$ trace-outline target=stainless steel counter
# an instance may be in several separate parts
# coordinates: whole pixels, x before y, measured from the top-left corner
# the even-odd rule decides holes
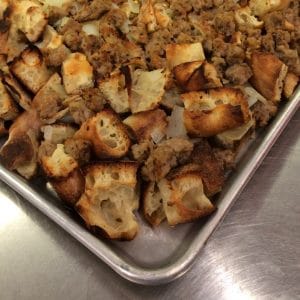
[[[92,254],[51,221],[24,200],[20,199],[8,188],[0,182],[0,300],[15,299],[141,299],[150,299],[154,298],[165,299],[277,299],[300,299],[300,114],[300,110],[296,115],[273,148],[224,221],[205,246],[192,269],[182,278],[165,286],[153,287],[138,286],[123,279],[117,275]]]

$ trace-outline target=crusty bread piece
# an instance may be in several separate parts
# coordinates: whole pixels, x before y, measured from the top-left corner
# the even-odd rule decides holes
[[[164,210],[163,204],[163,200],[160,192],[155,182],[148,182],[144,188],[143,195],[142,194],[143,208],[143,214],[146,219],[150,224],[154,226],[158,226],[166,217]]]
[[[189,135],[197,137],[209,137],[240,126],[246,123],[250,120],[250,113],[247,100],[244,95],[239,89],[229,88],[210,89],[207,93],[203,92],[192,92],[181,95],[185,106],[184,117],[184,122]]]
[[[56,179],[50,178],[49,181],[56,192],[60,198],[61,199],[66,203],[71,206],[74,206],[76,203],[80,198],[84,191],[85,185],[85,181],[84,177],[81,172],[78,168],[76,168],[66,177],[64,178]]]
[[[47,177],[57,179],[65,178],[69,176],[71,172],[72,172],[78,167],[78,163],[75,161],[73,157],[67,154],[66,153],[63,144],[57,144],[56,147],[55,151],[49,156],[45,155],[46,156],[41,157],[41,162],[43,170],[45,173]]]
[[[256,28],[262,28],[264,24],[264,22],[260,20],[258,20],[256,16],[252,14],[251,9],[249,6],[245,6],[240,8],[235,11],[235,19],[239,27]]]
[[[0,151],[0,161],[7,169],[12,170],[16,170],[23,176],[28,179],[35,175],[37,169],[37,165],[38,139],[41,124],[36,111],[34,110],[24,112],[16,119],[12,125],[9,130],[9,138],[2,147]]]
[[[44,135],[44,140],[54,144],[59,144],[64,143],[67,139],[71,137],[75,134],[76,130],[73,126],[69,124],[64,124],[63,123],[59,124],[47,125],[41,127],[41,130]]]
[[[196,42],[198,43],[184,44],[170,44],[166,46],[166,54],[168,66],[170,70],[171,70],[178,65],[188,62],[199,61],[203,61],[205,60],[205,56],[202,45],[200,42]]]
[[[251,79],[251,82],[255,89],[264,96],[267,100],[275,102],[279,102],[281,99],[281,95],[283,87],[283,83],[288,71],[288,67],[280,60],[274,55],[270,53],[254,52],[251,57],[251,61],[250,64],[252,68],[253,75]]]
[[[45,27],[47,24],[47,20],[46,15],[42,7],[38,1],[24,0],[20,1],[14,1],[12,8],[13,17],[12,19],[19,30],[22,31],[30,42],[36,42],[43,32]]]
[[[122,113],[127,112],[130,110],[129,103],[129,98],[127,89],[125,83],[125,76],[119,71],[112,73],[109,78],[102,80],[99,83],[99,87],[101,91],[108,101],[111,107],[118,113]]]
[[[277,10],[281,10],[289,6],[290,0],[250,0],[249,2],[249,6],[252,11],[254,15],[261,16],[262,16],[270,12]]]
[[[61,82],[61,77],[56,73],[51,76],[47,82],[39,91],[35,96],[32,102],[32,105],[37,111],[41,120],[45,123],[50,124],[60,119],[68,112],[68,108],[66,108],[63,102],[67,95],[63,86]]]
[[[6,88],[2,82],[0,80],[0,118],[4,120],[13,120],[19,115],[19,111],[16,105],[11,96],[8,92]]]
[[[138,18],[138,22],[144,25],[147,29],[147,31],[151,33],[152,32],[157,28],[157,22],[152,0],[144,0],[142,4],[139,11]]]
[[[28,93],[24,90],[14,77],[9,73],[8,73],[3,76],[3,83],[14,100],[25,110],[30,110],[31,106],[31,98]]]
[[[166,133],[166,129],[168,124],[167,119],[166,113],[160,109],[148,111],[134,114],[125,119],[123,122],[133,130],[138,141],[148,140],[152,140],[156,143],[160,142],[164,137]]]
[[[131,143],[124,124],[122,123],[117,114],[115,114],[112,110],[104,109],[95,116],[89,119],[83,123],[80,129],[76,132],[75,137],[85,139],[91,142],[94,153],[96,154],[98,158],[119,158],[126,155],[129,149]]]
[[[174,75],[178,84],[186,91],[198,91],[213,88],[222,87],[222,83],[217,73],[215,66],[204,61],[196,61],[192,62],[189,62],[176,66],[173,70]]]
[[[283,91],[284,95],[287,99],[291,97],[293,94],[296,88],[299,81],[299,76],[295,75],[294,73],[288,72],[284,82],[284,86]]]
[[[87,60],[86,56],[81,53],[77,52],[75,53],[71,53],[68,57],[63,63],[62,67],[62,71],[63,81],[65,89],[68,94],[72,94],[77,93],[80,89],[89,88],[94,86],[93,77],[93,69]]]
[[[139,69],[132,72],[132,83],[129,98],[129,102],[132,113],[150,110],[158,107],[164,93],[164,88],[166,84],[167,80],[168,73],[161,69],[150,71],[144,71]]]
[[[196,172],[191,172],[193,171],[178,175],[174,174],[170,177],[162,179],[158,184],[161,195],[163,199],[163,205],[167,220],[169,225],[173,226],[177,224],[189,222],[212,213],[215,209],[214,205],[210,201],[204,194],[202,180],[201,176]]]
[[[20,58],[13,62],[10,68],[12,72],[28,89],[34,93],[37,93],[42,86],[47,82],[52,73],[46,66],[43,60],[42,55],[37,48],[26,48],[22,53]]]
[[[138,166],[137,162],[110,162],[106,163],[98,163],[87,167],[85,171],[85,190],[75,207],[78,212],[85,222],[88,228],[100,233],[111,239],[115,239],[130,240],[134,238],[138,230],[138,226],[133,211],[138,208],[138,199],[136,174]]]

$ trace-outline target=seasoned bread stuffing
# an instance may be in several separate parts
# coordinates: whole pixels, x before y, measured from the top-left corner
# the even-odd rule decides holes
[[[244,146],[259,128],[267,126],[284,104],[294,93],[299,82],[300,70],[300,45],[299,41],[300,7],[298,0],[241,0],[62,0],[5,0],[0,3],[0,136],[9,136],[0,150],[0,161],[7,169],[16,171],[28,180],[39,174],[52,186],[58,197],[79,214],[89,229],[110,239],[131,240],[137,235],[139,226],[134,214],[141,200],[143,216],[153,226],[165,221],[171,226],[192,221],[210,214],[216,209],[215,196],[223,189],[228,174],[233,171]]]

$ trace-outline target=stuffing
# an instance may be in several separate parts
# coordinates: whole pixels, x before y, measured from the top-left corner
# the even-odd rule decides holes
[[[199,61],[204,61],[205,59],[204,50],[203,52],[202,44],[198,42],[199,43],[187,44],[171,44],[167,45],[166,50],[166,56],[169,68],[172,69],[178,65],[188,62]]]
[[[140,142],[137,144],[132,145],[131,150],[132,158],[142,164],[149,156],[151,152],[154,148],[154,145],[152,141],[150,140],[145,140],[141,142]]]
[[[261,16],[272,11],[279,10],[281,10],[289,6],[289,5],[291,1],[289,0],[263,0],[265,1],[257,0],[250,0],[249,2],[249,6],[252,11],[254,15]]]
[[[7,90],[4,84],[0,81],[0,118],[3,120],[13,120],[19,115],[19,111],[13,99]]]
[[[10,73],[3,75],[3,83],[7,89],[7,90],[12,97],[15,102],[19,104],[19,106],[25,110],[30,110],[31,102],[31,97]]]
[[[248,6],[244,6],[246,7],[241,7],[241,8],[235,11],[235,19],[238,24],[239,27],[245,27],[243,26],[257,28],[262,28],[264,24],[264,22],[259,20],[255,15],[252,15],[251,8]]]
[[[168,124],[166,115],[164,111],[160,109],[156,109],[151,111],[141,112],[130,116],[123,121],[124,123],[132,129],[138,141],[149,140],[153,140],[154,143],[159,143],[164,137],[166,133],[166,129]]]
[[[168,126],[166,132],[166,134],[168,138],[177,137],[184,138],[188,138],[186,128],[184,124],[184,108],[180,106],[176,105],[175,105],[169,118],[168,119]]]
[[[32,101],[32,105],[37,111],[41,120],[47,124],[51,124],[60,119],[68,112],[68,108],[66,108],[63,102],[67,95],[63,86],[61,82],[61,77],[55,72],[49,79],[45,85],[41,88]]]
[[[210,201],[205,195],[203,189],[202,179],[200,175],[191,171],[186,173],[177,175],[176,173],[161,180],[158,184],[159,189],[163,202],[163,207],[169,225],[173,226],[177,224],[189,222],[194,220],[211,214],[215,209],[214,205]]]
[[[46,66],[41,53],[37,48],[26,48],[22,53],[19,59],[15,60],[10,68],[11,72],[33,93],[37,93],[42,86],[47,82],[52,73]]]
[[[132,240],[138,232],[138,224],[133,213],[138,207],[138,200],[137,181],[136,174],[138,165],[134,162],[121,162],[100,163],[88,166],[85,172],[85,191],[75,206],[76,209],[85,222],[88,228],[111,239]]]
[[[284,82],[283,93],[284,95],[287,99],[291,97],[295,90],[299,81],[299,76],[295,75],[294,73],[288,72]]]
[[[284,84],[284,80],[286,76],[288,71],[288,67],[280,60],[274,55],[269,53],[254,52],[251,57],[251,61],[250,64],[252,69],[253,75],[251,79],[251,82],[254,88],[264,96],[268,100],[276,102],[279,102],[281,98],[281,95]]]
[[[192,92],[181,95],[185,106],[184,117],[184,122],[189,135],[197,137],[209,137],[240,126],[246,123],[250,120],[250,114],[247,101],[243,93],[239,89],[227,88],[211,89],[207,93],[203,92]]]
[[[147,72],[142,70],[135,70],[132,74],[132,83],[130,91],[129,99],[129,103],[132,113],[136,113],[144,111],[153,109],[157,107],[162,99],[164,92],[164,88],[166,84],[168,73],[160,69]]]
[[[193,149],[193,144],[189,141],[184,139],[178,138],[171,138],[171,139],[164,141],[156,146],[151,152],[149,156],[145,162],[142,168],[142,174],[144,178],[148,181],[157,181],[165,177],[169,172],[173,168],[181,164],[184,164],[188,159]]]
[[[39,145],[38,140],[40,129],[41,124],[36,111],[34,110],[24,112],[16,119],[12,125],[9,130],[9,136],[7,140],[2,147],[0,151],[0,161],[7,169],[11,170],[15,170],[21,175],[27,179],[31,178],[36,174],[37,170],[37,157],[38,149]]]
[[[78,163],[81,166],[88,163],[90,161],[91,155],[91,143],[88,141],[83,139],[77,138],[72,138],[70,137],[64,141],[65,152],[69,155],[73,157]]]
[[[119,158],[125,156],[129,149],[131,143],[125,126],[114,112],[108,109],[104,109],[95,116],[90,118],[81,125],[80,129],[76,132],[75,137],[84,139],[90,141],[94,152],[98,158]]]
[[[68,57],[63,63],[62,67],[62,71],[63,81],[65,89],[68,94],[73,94],[84,88],[90,88],[94,86],[93,77],[93,69],[87,60],[86,56],[81,53],[71,53]]]
[[[66,124],[61,123],[61,124],[46,125],[41,127],[41,132],[43,133],[45,142],[46,141],[55,144],[59,144],[64,143],[67,139],[71,137],[75,134],[76,130],[72,125]]]
[[[124,113],[129,111],[130,109],[128,92],[126,86],[125,75],[120,72],[121,71],[117,71],[113,73],[112,73],[109,78],[105,79],[99,81],[99,87],[101,91],[109,103],[112,108],[118,113]]]
[[[42,157],[41,158],[41,162],[42,168],[45,173],[47,177],[56,179],[65,178],[69,176],[71,172],[72,172],[78,167],[78,163],[74,159],[73,157],[67,154],[66,155],[65,149],[63,144],[58,144],[57,143],[56,148],[52,154],[50,156],[46,155]]]

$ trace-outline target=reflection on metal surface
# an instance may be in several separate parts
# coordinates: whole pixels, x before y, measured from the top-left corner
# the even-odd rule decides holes
[[[20,216],[21,213],[19,208],[9,199],[9,195],[0,190],[0,230],[2,230],[11,223],[15,222]]]

